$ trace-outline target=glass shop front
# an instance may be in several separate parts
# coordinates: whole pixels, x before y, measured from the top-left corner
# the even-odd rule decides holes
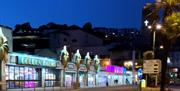
[[[29,55],[17,53],[10,53],[9,56],[5,71],[6,77],[7,88],[26,88],[30,88],[46,86],[53,86],[57,85],[57,83],[53,81],[55,81],[59,80],[59,76],[58,69],[56,69],[56,60],[43,57]],[[45,85],[42,85],[43,84]]]

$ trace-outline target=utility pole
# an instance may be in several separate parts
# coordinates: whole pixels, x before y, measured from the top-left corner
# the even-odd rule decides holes
[[[133,84],[135,84],[135,53],[136,53],[134,49],[132,52],[132,63],[133,61],[132,69],[133,73],[132,71],[133,75]]]

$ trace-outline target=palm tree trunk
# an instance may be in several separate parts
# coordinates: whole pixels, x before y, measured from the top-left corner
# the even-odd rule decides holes
[[[167,79],[167,73],[166,75],[167,65],[167,60],[168,52],[166,51],[165,50],[164,55],[162,59],[162,64],[161,73],[162,71],[161,76],[161,82],[160,91],[165,91],[165,87]]]
[[[160,91],[165,91],[165,89],[167,81],[167,73],[166,75],[167,67],[167,59],[170,49],[171,44],[171,40],[169,40],[169,39],[165,37],[164,39],[163,37],[164,50],[162,50],[163,52],[163,54],[161,58],[162,61],[161,62],[162,65],[161,70],[161,81],[160,84],[161,82]]]
[[[86,73],[86,86],[88,86],[88,70]]]
[[[65,68],[63,68],[63,87],[65,87],[65,76],[66,72],[65,74]]]
[[[96,69],[95,76],[95,87],[97,84],[96,80],[98,80],[96,78],[97,74],[97,70]]]
[[[0,59],[0,82],[2,82],[2,67],[1,64],[2,66],[2,61]],[[2,85],[0,85],[0,90],[2,90]]]
[[[2,91],[6,90],[6,81],[5,77],[6,79],[5,71],[6,65],[5,61],[1,61],[0,64],[0,79],[1,85],[0,90],[4,90]]]
[[[79,70],[77,69],[76,82],[76,88],[79,88]]]

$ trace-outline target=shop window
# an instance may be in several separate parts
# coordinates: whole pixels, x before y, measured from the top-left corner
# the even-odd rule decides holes
[[[39,77],[41,76],[38,76],[42,73],[41,72],[40,68],[26,67],[11,66],[7,66],[6,72],[7,78],[6,76],[7,84],[7,88],[23,88],[21,87],[25,88],[40,87],[41,85],[41,79]]]
[[[15,80],[19,80],[20,75],[19,72],[19,67],[15,67],[15,75],[14,73],[15,77]]]
[[[9,67],[9,79],[7,80],[14,80],[14,67]]]
[[[46,87],[59,86],[60,84],[58,77],[59,77],[57,73],[58,73],[58,70],[49,69],[45,69],[45,85]]]

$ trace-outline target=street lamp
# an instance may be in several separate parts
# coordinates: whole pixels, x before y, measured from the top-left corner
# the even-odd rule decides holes
[[[153,47],[154,59],[155,57],[155,49],[156,35],[156,30],[159,30],[163,27],[159,24],[154,25],[156,26],[150,26],[152,25],[148,26],[148,30],[149,28],[152,32],[153,30]],[[157,87],[157,74],[156,76],[155,84]],[[160,48],[161,49],[165,48],[161,45]]]
[[[155,48],[156,36],[156,30],[160,30],[162,27],[162,25],[160,24],[156,24],[155,26],[156,28],[154,30],[154,27],[150,25],[148,26],[148,30],[149,28],[152,32],[153,30],[153,51],[155,54]]]
[[[159,30],[163,27],[159,24],[157,24],[156,27],[157,30]]]

